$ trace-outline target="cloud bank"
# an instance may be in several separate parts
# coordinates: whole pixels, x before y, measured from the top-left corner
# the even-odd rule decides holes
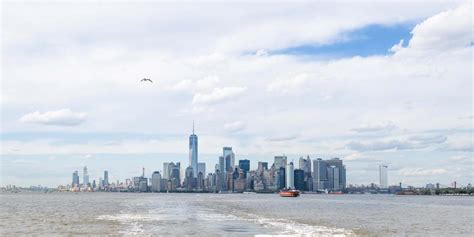
[[[86,117],[85,113],[74,112],[69,109],[62,109],[54,111],[49,111],[42,113],[38,111],[26,114],[20,118],[20,121],[24,123],[32,123],[44,125],[68,126],[75,126],[79,125],[85,121]]]

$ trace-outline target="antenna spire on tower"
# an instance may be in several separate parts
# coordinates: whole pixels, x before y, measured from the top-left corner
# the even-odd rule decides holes
[[[194,133],[194,119],[193,121],[193,135]]]

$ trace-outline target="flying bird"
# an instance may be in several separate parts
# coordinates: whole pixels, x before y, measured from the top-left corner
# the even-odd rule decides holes
[[[140,82],[144,82],[148,81],[152,83],[154,82],[150,79],[148,78],[144,78],[140,80],[142,81]]]

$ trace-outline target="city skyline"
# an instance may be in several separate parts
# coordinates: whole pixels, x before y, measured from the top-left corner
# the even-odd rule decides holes
[[[378,0],[228,1],[106,0],[80,1],[6,0],[0,2],[1,39],[0,44],[0,224],[0,236],[340,236],[471,236],[474,205],[474,47],[473,0]]]
[[[58,191],[71,191],[76,192],[80,191],[159,192],[169,191],[176,192],[211,192],[215,193],[226,192],[234,192],[241,193],[246,191],[275,192],[284,189],[294,189],[302,191],[318,193],[337,192],[346,192],[346,167],[338,157],[325,160],[318,157],[315,161],[316,166],[312,170],[310,157],[299,159],[307,162],[301,162],[299,167],[294,166],[292,161],[287,162],[287,156],[274,156],[274,163],[270,166],[260,166],[256,169],[250,171],[250,161],[246,159],[238,161],[238,164],[231,164],[227,171],[221,172],[219,163],[215,165],[215,171],[205,172],[206,163],[199,163],[200,167],[196,176],[191,165],[182,171],[180,162],[163,162],[163,171],[153,171],[150,177],[145,174],[145,167],[142,167],[142,175],[128,178],[124,180],[117,179],[117,182],[109,182],[108,171],[104,171],[104,176],[99,178],[97,183],[95,178],[90,182],[87,167],[83,168],[83,179],[81,183],[77,170],[72,173],[72,179],[70,184],[63,184],[58,186]],[[388,190],[389,186],[381,187],[384,191]],[[223,150],[229,150],[230,147],[224,147]],[[401,184],[392,186],[401,188]],[[45,187],[40,185],[36,187]]]
[[[72,6],[65,3],[37,4],[5,2],[2,17],[3,22],[1,96],[1,187],[8,184],[57,186],[74,171],[87,166],[90,177],[98,177],[104,169],[119,177],[133,177],[132,170],[157,169],[166,161],[178,161],[186,168],[190,158],[196,158],[194,169],[199,162],[206,162],[208,171],[223,152],[222,147],[231,146],[236,160],[249,159],[254,170],[257,160],[272,163],[274,155],[286,155],[298,167],[299,156],[315,158],[340,157],[349,168],[346,176],[353,183],[379,183],[378,164],[390,166],[389,182],[400,182],[417,186],[435,182],[449,184],[455,181],[465,185],[472,181],[473,150],[472,69],[472,5],[470,1],[448,1],[380,2],[357,2],[340,4],[308,3],[248,4],[203,3],[199,6],[148,2],[142,4],[124,3],[85,3]],[[192,155],[188,138],[193,119],[199,127],[199,156]],[[153,80],[141,82],[142,77]]]

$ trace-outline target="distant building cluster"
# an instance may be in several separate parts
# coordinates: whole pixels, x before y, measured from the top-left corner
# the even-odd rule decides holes
[[[340,158],[325,159],[319,158],[311,160],[309,156],[305,158],[299,157],[298,168],[284,155],[274,157],[274,161],[271,166],[266,162],[258,162],[257,169],[251,170],[250,160],[245,159],[241,160],[236,164],[235,154],[231,147],[223,147],[221,156],[219,156],[213,172],[206,173],[206,163],[198,163],[198,137],[194,132],[194,124],[193,131],[189,138],[189,165],[183,168],[180,162],[164,162],[162,172],[154,171],[150,178],[146,178],[144,168],[141,176],[128,179],[123,183],[109,183],[108,172],[104,170],[104,175],[97,184],[95,180],[90,184],[87,166],[83,171],[83,182],[80,184],[78,171],[73,172],[71,185],[63,188],[75,191],[122,191],[145,192],[239,192],[251,191],[260,192],[272,192],[284,189],[296,189],[301,191],[322,192],[335,192],[344,190],[346,186],[346,168]]]

